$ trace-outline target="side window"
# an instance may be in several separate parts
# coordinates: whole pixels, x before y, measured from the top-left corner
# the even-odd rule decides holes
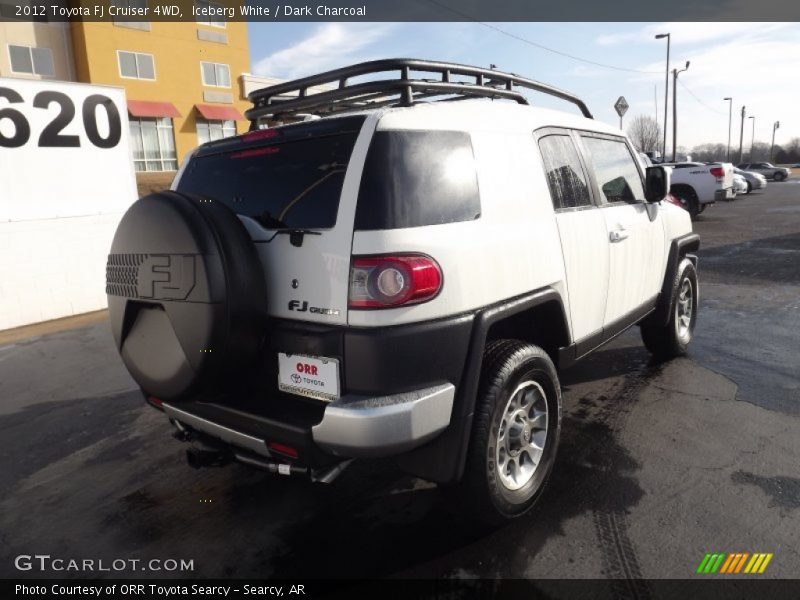
[[[627,144],[622,140],[615,140],[583,136],[582,138],[590,156],[590,161],[599,187],[607,203],[618,202],[636,203],[644,200],[644,189],[641,177]]]
[[[579,156],[573,141],[568,135],[549,135],[539,139],[539,145],[546,173],[554,210],[592,205],[586,178],[582,168]]]

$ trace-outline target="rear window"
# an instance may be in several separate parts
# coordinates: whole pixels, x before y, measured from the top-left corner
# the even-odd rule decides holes
[[[328,126],[321,130],[310,125],[299,125],[276,131],[274,138],[268,138],[268,143],[251,144],[223,145],[225,152],[210,153],[205,149],[189,163],[179,182],[178,191],[191,193],[222,202],[239,214],[258,219],[265,227],[314,228],[330,228],[335,225],[345,172],[363,119],[342,120],[334,131]]]
[[[465,132],[445,131],[378,131],[374,135],[366,160],[359,193],[355,222],[355,230],[375,230],[405,228],[475,220],[480,216],[480,200],[473,151],[469,135]]]

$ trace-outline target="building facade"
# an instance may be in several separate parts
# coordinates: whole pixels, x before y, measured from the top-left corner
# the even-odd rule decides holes
[[[131,129],[134,165],[137,172],[174,171],[188,152],[201,143],[245,131],[246,125],[243,114],[248,105],[239,81],[241,74],[249,71],[249,50],[246,23],[242,22],[112,22],[77,22],[70,25],[76,77],[81,82],[118,85],[126,89]]]
[[[248,127],[243,114],[249,105],[244,94],[242,74],[248,73],[250,68],[247,23],[206,20],[194,22],[141,22],[125,21],[56,23],[14,21],[0,22],[0,76],[73,81],[123,87],[126,91],[132,140],[134,166],[137,172],[160,172],[176,170],[188,152],[201,143],[242,132]],[[144,6],[147,0],[111,0],[118,4],[122,1],[132,6]],[[194,0],[199,6],[215,6],[208,0]]]

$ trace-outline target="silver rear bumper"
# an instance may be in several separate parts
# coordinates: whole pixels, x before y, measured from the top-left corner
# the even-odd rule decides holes
[[[313,439],[320,448],[337,455],[351,457],[374,457],[392,455],[412,449],[431,439],[447,427],[450,422],[455,388],[450,382],[436,386],[389,396],[370,398],[343,398],[327,406],[322,421],[312,428]]]
[[[376,397],[346,396],[326,406],[321,423],[312,427],[312,437],[315,444],[328,453],[348,458],[388,456],[406,451],[423,444],[434,437],[449,425],[456,388],[449,383],[439,385],[395,395]],[[164,403],[162,408],[171,419],[239,448],[267,457],[271,456],[266,441],[211,421]]]

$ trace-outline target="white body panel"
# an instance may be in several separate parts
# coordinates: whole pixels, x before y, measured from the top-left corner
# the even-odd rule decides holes
[[[555,212],[534,131],[546,127],[562,127],[620,136],[617,128],[573,115],[503,102],[467,101],[371,111],[359,135],[347,169],[335,227],[315,235],[305,235],[302,247],[295,247],[284,233],[265,243],[275,232],[246,217],[241,218],[257,245],[268,283],[269,311],[272,316],[324,324],[378,327],[438,319],[464,313],[544,288],[554,289],[561,297],[570,328],[571,341],[579,341],[599,332],[606,324],[635,310],[660,292],[671,239],[692,230],[687,212],[667,204],[626,204]],[[375,130],[457,130],[470,134],[475,159],[481,211],[476,220],[389,230],[354,231],[357,198],[366,154]],[[351,256],[421,252],[437,260],[444,278],[440,293],[427,302],[389,309],[347,309]],[[625,240],[611,243],[611,233],[624,228]]]
[[[474,221],[395,230],[355,232],[353,236],[353,255],[401,252],[420,252],[430,255],[438,262],[445,276],[440,295],[426,303],[393,309],[349,311],[349,324],[360,326],[373,326],[405,323],[453,315],[520,295],[532,290],[551,285],[560,286],[564,278],[558,235],[547,186],[535,149],[532,134],[473,130],[472,139],[478,171],[478,183],[481,194],[481,217]],[[446,129],[448,124],[440,124],[440,128]]]
[[[277,317],[329,324],[345,324],[347,320],[347,307],[350,263],[356,202],[365,158],[378,116],[377,114],[367,119],[356,141],[345,177],[335,226],[316,235],[304,235],[302,247],[296,247],[291,244],[289,234],[276,235],[270,243],[257,243],[257,249],[265,271],[270,315]],[[275,230],[265,228],[253,219],[241,217],[253,240],[267,240],[275,236]]]
[[[620,204],[603,208],[609,243],[609,279],[604,324],[609,324],[632,311],[657,295],[662,280],[665,266],[664,237],[663,224],[659,218],[657,206],[649,208],[644,204]],[[656,213],[653,219],[648,211]]]
[[[604,210],[596,207],[582,210],[561,212],[556,215],[566,274],[567,303],[573,341],[582,339],[600,331],[604,325],[609,276],[609,255]]]

